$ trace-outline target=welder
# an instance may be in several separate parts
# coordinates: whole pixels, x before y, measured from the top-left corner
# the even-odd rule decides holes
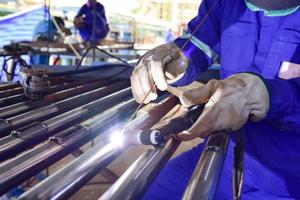
[[[108,25],[104,6],[100,3],[95,0],[88,0],[87,3],[82,6],[76,16],[74,20],[75,27],[78,28],[80,34],[83,41],[88,45],[90,45],[96,42],[96,44],[102,39],[104,39],[107,35],[109,31],[109,27]]]
[[[234,159],[234,148],[236,141],[236,132],[243,127],[244,137],[244,181],[242,191],[242,199],[300,199],[300,59],[300,0],[203,0],[198,11],[198,15],[189,22],[187,33],[178,38],[173,42],[156,47],[145,54],[137,65],[131,77],[133,95],[138,102],[147,103],[157,98],[157,89],[166,90],[169,84],[176,86],[187,85],[194,81],[210,66],[216,63],[220,63],[221,80],[212,80],[202,87],[186,91],[179,97],[183,105],[205,104],[204,110],[195,124],[188,130],[178,135],[181,140],[191,140],[198,137],[205,138],[214,132],[220,130],[226,130],[231,132],[231,137],[227,154],[217,191],[214,199],[232,199],[233,195],[232,186],[232,174]],[[205,145],[201,144],[170,161],[145,195],[143,199],[181,199],[185,189]]]

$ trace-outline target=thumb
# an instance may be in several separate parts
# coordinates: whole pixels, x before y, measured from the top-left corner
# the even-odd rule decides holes
[[[180,97],[181,104],[187,107],[189,107],[193,105],[202,104],[206,102],[213,94],[217,88],[220,84],[220,81],[215,80],[211,80],[205,85],[195,89],[190,90],[183,92],[181,96]]]

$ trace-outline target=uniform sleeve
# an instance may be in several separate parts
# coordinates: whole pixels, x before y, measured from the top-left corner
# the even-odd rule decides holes
[[[83,15],[84,13],[84,6],[82,6],[78,12],[76,16],[77,17],[79,17]]]
[[[183,35],[175,40],[175,44],[181,48],[182,48],[183,53],[187,58],[189,62],[189,66],[185,74],[180,80],[174,84],[178,86],[186,85],[190,83],[198,78],[201,72],[205,71],[211,65],[218,62],[218,57],[220,42],[220,20],[222,13],[222,5],[221,0],[207,0],[202,2],[199,8],[197,16],[189,22],[188,27],[187,33]],[[198,30],[194,33],[201,22],[202,24]],[[185,45],[186,41],[188,43]],[[189,42],[189,38],[191,38]]]
[[[270,97],[270,108],[268,113],[266,119],[274,120],[284,127],[293,130],[293,131],[298,130],[299,133],[300,123],[300,78],[297,78],[288,80],[279,79],[275,79],[271,80],[266,78],[266,85],[268,89]]]

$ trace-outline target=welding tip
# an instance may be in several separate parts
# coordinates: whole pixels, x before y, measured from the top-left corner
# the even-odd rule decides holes
[[[126,138],[126,142],[130,144],[138,144],[149,145],[153,145],[155,146],[163,144],[165,141],[165,137],[163,133],[161,131],[157,130],[134,130],[136,131],[132,131],[132,133],[127,135]]]

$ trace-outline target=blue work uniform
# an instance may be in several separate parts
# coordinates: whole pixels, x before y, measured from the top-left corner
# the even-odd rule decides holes
[[[242,194],[242,199],[300,199],[300,70],[300,9],[295,9],[291,14],[278,16],[251,8],[245,0],[204,0],[201,5],[198,14],[188,25],[188,33],[174,41],[181,48],[207,14],[208,17],[196,32],[183,50],[184,55],[189,59],[189,66],[183,78],[176,85],[186,85],[197,79],[200,73],[206,70],[211,64],[220,63],[222,79],[239,72],[252,72],[264,77],[270,96],[270,108],[265,119],[258,122],[248,122],[245,126],[245,151],[244,164],[245,168],[244,183]],[[201,144],[169,162],[145,195],[143,199],[181,199],[188,182],[203,150],[205,144]],[[231,134],[230,142],[219,185],[215,199],[232,199],[233,148],[235,144],[235,134]],[[281,76],[280,73],[290,72],[294,75]],[[289,67],[283,68],[284,64],[288,63]]]
[[[84,20],[85,26],[83,27],[78,28],[83,41],[87,42],[98,41],[106,37],[109,31],[109,27],[107,23],[104,6],[98,2],[97,1],[95,8],[95,14],[96,12],[95,21],[95,33],[93,33],[93,19],[94,21],[93,10],[94,10],[93,6],[89,6],[86,4],[81,7],[76,17],[78,17],[82,16]]]

